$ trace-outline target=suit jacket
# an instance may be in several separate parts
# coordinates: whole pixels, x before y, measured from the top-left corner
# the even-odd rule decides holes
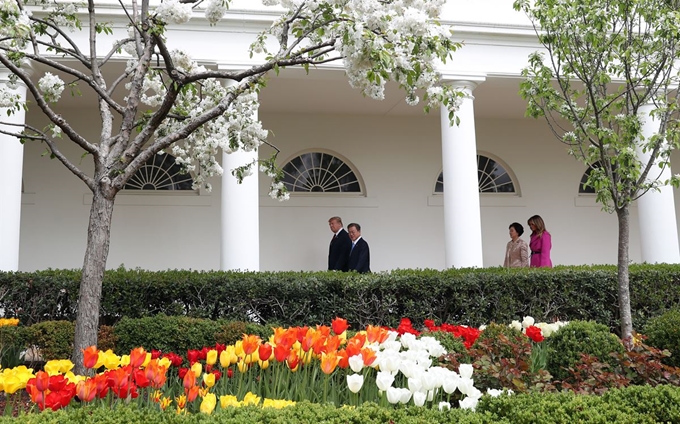
[[[347,271],[348,269],[347,264],[352,243],[347,232],[343,229],[341,229],[336,236],[334,236],[330,243],[328,259],[328,270],[334,270]]]
[[[370,272],[370,252],[368,243],[361,237],[356,243],[349,256],[349,260],[348,265],[350,271],[354,270],[360,273],[365,273]]]

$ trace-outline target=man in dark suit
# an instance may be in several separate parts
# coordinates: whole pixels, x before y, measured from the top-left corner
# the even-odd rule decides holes
[[[329,219],[328,223],[331,230],[334,234],[329,247],[328,264],[328,270],[348,271],[348,266],[347,266],[352,243],[348,234],[343,228],[342,219],[336,216]]]
[[[348,231],[352,244],[349,257],[348,267],[350,271],[354,270],[360,273],[365,273],[370,272],[370,253],[368,244],[361,236],[361,226],[355,222],[348,225]]]

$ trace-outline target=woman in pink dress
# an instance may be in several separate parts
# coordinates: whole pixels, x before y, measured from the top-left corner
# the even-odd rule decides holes
[[[528,219],[528,225],[532,231],[529,245],[531,253],[530,263],[530,267],[552,267],[552,263],[550,258],[551,242],[551,234],[545,229],[545,225],[543,219],[539,215],[535,215]]]

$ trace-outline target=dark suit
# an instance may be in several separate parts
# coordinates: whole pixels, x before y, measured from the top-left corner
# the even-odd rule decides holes
[[[338,233],[333,238],[330,243],[328,259],[328,270],[334,270],[347,271],[348,269],[347,264],[352,243],[348,234],[344,229],[340,229]]]
[[[349,256],[348,267],[350,271],[354,270],[360,273],[365,273],[370,272],[370,255],[368,243],[362,238],[357,240],[357,241]]]

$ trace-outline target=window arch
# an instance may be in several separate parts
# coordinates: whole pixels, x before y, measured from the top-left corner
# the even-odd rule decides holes
[[[321,151],[311,151],[299,155],[288,161],[282,168],[284,176],[282,181],[290,193],[364,193],[363,186],[359,174],[351,164],[346,160],[333,153]]]
[[[586,183],[594,169],[602,168],[602,161],[598,161],[588,166],[581,179],[579,185],[578,194],[596,194],[594,187],[590,186],[586,186]],[[616,168],[614,165],[614,174],[616,177]]]
[[[478,178],[479,193],[519,193],[519,187],[513,174],[509,167],[501,162],[499,159],[493,159],[485,155],[477,154]],[[435,193],[444,193],[444,179],[442,170],[439,175],[435,184]]]
[[[177,164],[173,155],[166,153],[153,155],[128,181],[123,189],[130,190],[193,190],[193,179],[189,173],[185,172],[179,164]]]

